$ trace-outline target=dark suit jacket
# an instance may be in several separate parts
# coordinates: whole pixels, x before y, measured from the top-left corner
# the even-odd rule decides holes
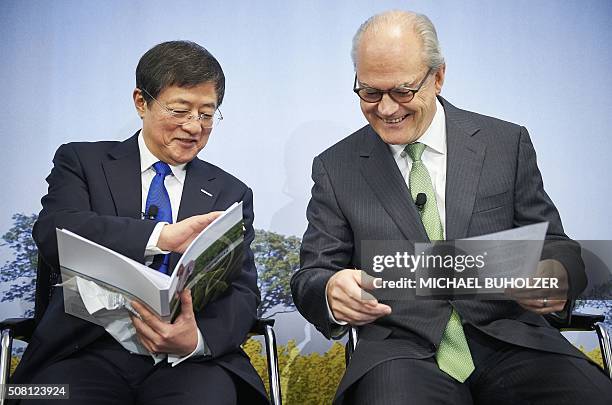
[[[47,179],[49,186],[48,194],[42,199],[43,208],[33,230],[33,235],[43,259],[57,271],[59,267],[55,228],[65,228],[142,263],[146,244],[155,225],[155,221],[141,220],[141,174],[137,134],[123,142],[70,143],[61,146],[55,154],[53,169]],[[256,270],[250,244],[254,240],[252,192],[245,184],[219,168],[196,158],[188,164],[186,177],[178,215],[178,221],[197,214],[226,209],[235,202],[242,201],[245,226],[245,258],[242,272],[225,294],[205,307],[196,317],[198,326],[212,356],[187,361],[213,361],[248,383],[265,396],[263,384],[244,353],[240,348],[256,318],[256,309],[260,300],[256,280]],[[103,328],[64,313],[62,288],[56,288],[49,305],[13,377],[13,382],[26,383],[40,367],[70,355],[91,343],[106,333]],[[173,267],[181,255],[172,253],[169,267]],[[213,197],[206,195],[199,190],[206,189]]]
[[[325,297],[325,284],[335,272],[345,268],[362,268],[362,240],[392,240],[429,241],[406,184],[387,146],[370,126],[366,126],[325,151],[314,159],[312,197],[307,210],[309,225],[302,241],[301,267],[291,280],[292,292],[297,309],[329,339],[332,333]],[[563,263],[568,270],[572,290],[581,290],[586,285],[579,247],[564,234],[558,212],[544,190],[533,147],[526,129],[514,124],[458,109],[440,97],[445,111],[447,132],[446,239],[451,240],[484,234],[549,220],[545,257],[554,257]],[[472,324],[489,335],[520,346],[581,356],[544,318],[527,311],[512,301],[398,301],[388,302],[394,310],[392,314],[360,328],[358,345],[338,390],[337,398],[341,398],[345,389],[376,364],[398,357],[424,358],[434,356],[453,305],[464,321]],[[561,249],[550,244],[562,244]]]

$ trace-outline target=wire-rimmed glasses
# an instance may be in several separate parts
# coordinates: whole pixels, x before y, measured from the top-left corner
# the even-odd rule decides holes
[[[223,120],[223,116],[220,110],[218,109],[211,113],[200,113],[196,115],[189,110],[177,109],[172,109],[164,105],[155,98],[145,89],[140,89],[145,93],[159,105],[164,111],[177,125],[181,126],[187,124],[193,120],[199,121],[200,125],[204,128],[212,128],[217,125]]]

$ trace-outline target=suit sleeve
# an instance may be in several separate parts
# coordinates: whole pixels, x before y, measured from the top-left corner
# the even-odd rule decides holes
[[[154,221],[144,221],[140,219],[107,215],[100,215],[92,210],[91,197],[89,186],[81,159],[73,145],[67,144],[61,146],[57,151],[53,160],[54,165],[51,172],[47,178],[48,186],[48,193],[41,200],[43,208],[33,229],[33,235],[41,255],[55,269],[59,268],[57,247],[56,228],[66,229],[111,249],[143,264],[145,247],[155,225]]]
[[[314,184],[312,191],[312,196],[307,209],[308,226],[302,241],[300,259],[301,263],[300,268],[293,276],[291,280],[291,286],[294,302],[300,313],[310,322],[327,338],[336,338],[342,335],[347,329],[330,321],[325,293],[327,282],[335,272],[350,267],[353,254],[353,238],[351,229],[338,203],[328,174],[320,157],[316,157],[313,162],[312,177]]]
[[[544,190],[541,174],[537,166],[536,154],[526,127],[521,127],[515,190],[515,203],[514,226],[520,226],[539,222],[548,221],[549,225],[541,259],[555,259],[562,263],[568,273],[570,298],[575,299],[586,286],[586,277],[579,244],[568,237],[564,232],[559,213],[551,199]]]
[[[224,295],[204,307],[196,316],[198,326],[211,353],[211,358],[219,357],[230,352],[236,351],[245,340],[257,317],[257,308],[260,302],[260,295],[257,285],[257,275],[253,253],[250,247],[255,235],[253,225],[254,216],[253,209],[253,197],[252,192],[248,187],[242,197],[245,232],[244,245],[244,258],[242,272]]]

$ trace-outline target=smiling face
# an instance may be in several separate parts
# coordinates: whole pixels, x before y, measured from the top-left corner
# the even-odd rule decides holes
[[[393,26],[388,26],[376,31],[368,31],[363,34],[357,50],[356,70],[359,87],[368,87],[384,90],[389,90],[404,84],[411,88],[416,88],[423,79],[429,69],[423,57],[421,41],[412,30]],[[376,132],[386,144],[409,144],[419,139],[430,125],[436,111],[436,95],[440,93],[444,80],[444,66],[428,76],[421,88],[409,103],[397,103],[386,93],[378,103],[370,103],[360,100],[361,109],[365,117]]]
[[[198,120],[192,120],[182,126],[177,124],[175,119],[166,112],[163,107],[153,100],[146,102],[140,89],[135,89],[133,96],[137,111],[143,121],[142,135],[146,145],[149,149],[158,159],[171,165],[177,165],[190,162],[204,148],[213,128],[203,128]],[[156,98],[163,106],[173,110],[189,110],[194,114],[205,113],[210,114],[216,110],[217,102],[217,96],[214,83],[206,82],[192,87],[169,86],[162,90]]]

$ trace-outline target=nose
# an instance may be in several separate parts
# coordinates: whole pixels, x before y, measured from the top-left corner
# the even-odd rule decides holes
[[[380,115],[384,117],[388,117],[393,115],[399,109],[399,104],[392,99],[388,94],[383,94],[382,99],[378,103],[377,108]]]
[[[199,120],[191,120],[181,125],[182,129],[192,135],[197,135],[201,133],[203,130]]]

